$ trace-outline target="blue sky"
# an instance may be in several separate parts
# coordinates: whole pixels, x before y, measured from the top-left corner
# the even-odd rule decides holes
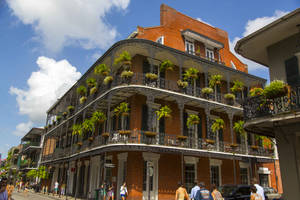
[[[0,152],[5,156],[9,148],[20,143],[20,138],[33,126],[42,127],[45,123],[45,110],[88,69],[95,60],[99,57],[115,42],[126,38],[138,25],[146,27],[159,25],[160,19],[160,4],[164,3],[189,16],[203,21],[227,31],[233,47],[237,40],[286,13],[295,9],[300,6],[300,0],[283,1],[279,0],[254,0],[250,1],[224,0],[215,1],[193,0],[186,1],[174,0],[165,1],[157,0],[150,1],[144,0],[91,0],[87,1],[57,0],[45,0],[41,1],[31,0],[5,0],[0,2],[0,66],[2,71],[0,81],[0,90],[1,94],[0,103],[1,107],[0,122]],[[250,73],[266,78],[268,77],[268,69],[243,59],[248,65]]]

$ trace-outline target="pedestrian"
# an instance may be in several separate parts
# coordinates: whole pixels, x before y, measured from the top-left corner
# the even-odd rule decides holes
[[[66,185],[64,182],[61,186],[61,190],[60,194],[63,196],[65,195],[65,191]]]
[[[261,195],[262,199],[263,200],[265,200],[264,190],[263,187],[258,184],[258,180],[256,178],[252,178],[251,181],[251,185],[254,185],[255,186],[257,190],[257,194]]]
[[[19,189],[22,190],[23,190],[23,183],[22,179],[19,183]]]
[[[217,185],[213,184],[211,186],[211,194],[214,200],[223,200],[222,194],[218,191],[216,186]]]
[[[253,185],[251,185],[250,189],[251,193],[251,197],[250,200],[262,200],[263,199],[261,195],[257,193],[257,188]]]
[[[24,186],[24,188],[23,193],[26,198],[28,196],[29,184],[27,181]]]
[[[200,190],[200,186],[199,188],[198,183],[196,180],[194,183],[194,186],[191,190],[190,199],[194,200],[196,195],[197,191]]]
[[[8,200],[8,194],[6,186],[7,186],[7,179],[4,177],[0,177],[0,200]]]
[[[195,200],[213,200],[213,198],[209,190],[206,189],[205,186],[204,182],[202,182],[199,184],[200,190],[197,192]]]
[[[126,182],[124,182],[120,189],[120,195],[122,200],[125,200],[126,198],[127,195],[128,197],[128,190],[127,192]]]
[[[54,186],[53,197],[55,193],[57,196],[59,188],[59,184],[57,180],[56,179]]]
[[[106,184],[104,181],[101,185],[99,190],[100,194],[100,199],[102,200],[106,200]]]
[[[114,189],[113,184],[111,184],[108,189],[108,193],[107,194],[108,198],[106,199],[110,200],[114,200]]]
[[[12,195],[12,194],[14,190],[14,186],[12,182],[10,182],[7,186],[6,191],[7,189],[8,196],[8,200],[11,200],[12,198],[11,199]]]
[[[176,191],[175,200],[185,200],[183,199],[189,200],[189,197],[185,188],[184,189],[184,185],[180,182],[178,184],[178,189]]]

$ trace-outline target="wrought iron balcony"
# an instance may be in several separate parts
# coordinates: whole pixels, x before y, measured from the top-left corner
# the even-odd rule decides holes
[[[33,147],[35,148],[40,147],[40,142],[30,142],[23,144],[22,151],[23,152],[27,150],[28,148]]]
[[[296,111],[300,111],[300,87],[295,87],[293,88],[292,88],[287,96],[280,97],[272,99],[267,99],[263,96],[252,97],[245,100],[243,104],[244,118],[246,120],[251,120],[262,117],[271,116],[275,116],[279,114],[283,114],[285,113],[287,114]]]
[[[53,159],[57,159],[70,156],[80,152],[86,152],[97,147],[103,146],[104,147],[109,145],[118,144],[135,145],[137,144],[144,145],[147,147],[173,148],[177,148],[189,150],[205,150],[210,152],[219,153],[228,153],[234,155],[240,154],[241,155],[246,155],[259,156],[270,157],[274,156],[274,151],[271,149],[266,149],[262,147],[254,146],[248,146],[245,144],[232,144],[228,142],[222,141],[218,141],[210,139],[202,138],[195,139],[194,137],[184,136],[172,134],[159,133],[146,131],[130,130],[124,131],[116,131],[109,133],[111,134],[106,133],[95,137],[91,140],[85,140],[78,143],[73,144],[72,147],[64,148],[65,149],[60,148],[56,149],[53,154],[43,156],[42,161],[48,161]]]

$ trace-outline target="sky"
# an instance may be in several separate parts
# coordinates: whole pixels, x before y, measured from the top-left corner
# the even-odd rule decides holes
[[[222,0],[207,1],[203,0],[190,0],[186,1],[178,0],[88,0],[45,0],[41,1],[31,0],[0,0],[0,67],[2,72],[0,76],[0,151],[2,158],[6,157],[8,149],[20,143],[20,139],[33,127],[41,127],[45,126],[46,110],[79,79],[94,62],[113,44],[118,41],[126,38],[134,31],[138,25],[144,27],[160,25],[160,5],[164,3],[189,16],[224,30],[228,32],[232,52],[236,42],[241,38],[249,34],[300,6],[300,0],[254,0],[250,1]],[[268,68],[257,64],[238,56],[244,63],[248,64],[249,73],[268,79]]]

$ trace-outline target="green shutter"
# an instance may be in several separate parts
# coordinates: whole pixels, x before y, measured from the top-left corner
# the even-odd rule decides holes
[[[298,60],[296,56],[293,57],[285,61],[286,78],[288,84],[292,86],[299,84],[299,75],[298,64]]]

